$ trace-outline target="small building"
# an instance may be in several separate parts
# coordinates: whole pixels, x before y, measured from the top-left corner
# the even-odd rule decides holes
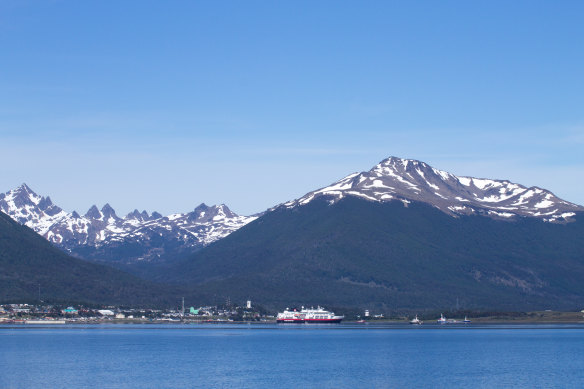
[[[70,306],[63,310],[62,311],[63,314],[76,314],[79,312],[75,308]]]
[[[99,313],[103,316],[113,316],[115,315],[114,312],[108,309],[104,310],[98,310]]]

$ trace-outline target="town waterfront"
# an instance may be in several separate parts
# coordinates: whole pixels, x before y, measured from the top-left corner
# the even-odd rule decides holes
[[[212,324],[136,325],[6,325],[0,327],[0,388],[42,387],[161,388],[220,387],[267,387],[286,386],[352,388],[357,387],[509,387],[530,387],[553,388],[581,387],[584,377],[584,325],[482,325],[446,326],[434,325],[412,326],[400,324],[344,324],[336,325]]]

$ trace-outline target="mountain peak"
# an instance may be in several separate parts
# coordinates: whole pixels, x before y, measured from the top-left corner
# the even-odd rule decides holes
[[[508,220],[517,217],[534,217],[549,221],[568,221],[578,212],[584,211],[583,207],[561,200],[547,190],[529,188],[504,180],[481,179],[470,177],[459,177],[447,172],[432,167],[418,160],[404,159],[392,156],[383,160],[367,172],[355,173],[349,175],[331,185],[309,193],[299,199],[283,204],[287,207],[303,205],[318,197],[327,196],[332,204],[347,196],[359,197],[366,200],[380,202],[399,200],[405,204],[414,201],[427,203],[453,216],[475,214]]]
[[[141,220],[142,218],[140,212],[137,210],[139,209],[134,209],[133,211],[127,214],[126,218],[130,219],[134,219]]]
[[[19,192],[24,191],[28,193],[33,193],[34,195],[34,191],[25,183],[22,183],[20,186],[15,189],[15,192]]]
[[[115,218],[113,219],[118,219],[117,214],[116,216],[115,210],[111,207],[109,203],[107,203],[102,207],[101,212],[105,218],[103,219]]]
[[[209,208],[210,207],[205,204],[206,203],[202,203],[195,207],[194,212],[197,213],[204,212],[208,210]]]
[[[50,197],[43,197],[35,193],[27,184],[24,183],[15,189],[0,195],[0,210],[7,214],[20,223],[32,227],[39,224],[38,231],[45,231],[56,220],[62,217],[66,214],[62,209],[52,204]]]
[[[99,210],[96,205],[94,205],[90,207],[90,208],[86,213],[84,216],[87,218],[92,219],[100,219],[102,216],[101,212]]]
[[[217,208],[218,212],[223,214],[227,217],[234,217],[238,216],[232,211],[230,209],[227,205],[223,204],[219,204],[221,205],[215,206]]]
[[[42,199],[42,197],[38,195],[29,187],[24,183],[9,193],[12,194],[14,201],[17,206],[22,206],[26,204],[32,204],[37,205]]]
[[[144,211],[140,212],[136,208],[135,210],[127,214],[126,219],[132,219],[140,221],[146,221],[151,219],[151,218],[147,211],[143,210]]]

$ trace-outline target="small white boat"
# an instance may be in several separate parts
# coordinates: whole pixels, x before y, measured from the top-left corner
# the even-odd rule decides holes
[[[464,317],[463,323],[471,323],[471,319],[470,321],[465,315],[465,319]]]
[[[449,322],[448,321],[444,316],[442,313],[440,319],[437,320],[437,323],[441,324],[445,324]]]
[[[418,319],[418,318],[416,314],[415,318],[410,321],[410,324],[417,325],[421,325],[423,322],[422,321]]]

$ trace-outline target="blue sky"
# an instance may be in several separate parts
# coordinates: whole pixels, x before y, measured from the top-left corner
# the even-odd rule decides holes
[[[526,185],[543,187],[570,201],[584,205],[584,23],[584,2],[578,1],[390,2],[324,2],[66,1],[0,0],[0,193],[25,183],[67,210],[84,212],[93,204],[109,203],[122,215],[136,208],[165,213],[189,211],[200,203],[224,203],[240,214],[252,214],[326,185],[354,171],[364,171],[390,155],[421,160],[454,174],[506,179]]]

